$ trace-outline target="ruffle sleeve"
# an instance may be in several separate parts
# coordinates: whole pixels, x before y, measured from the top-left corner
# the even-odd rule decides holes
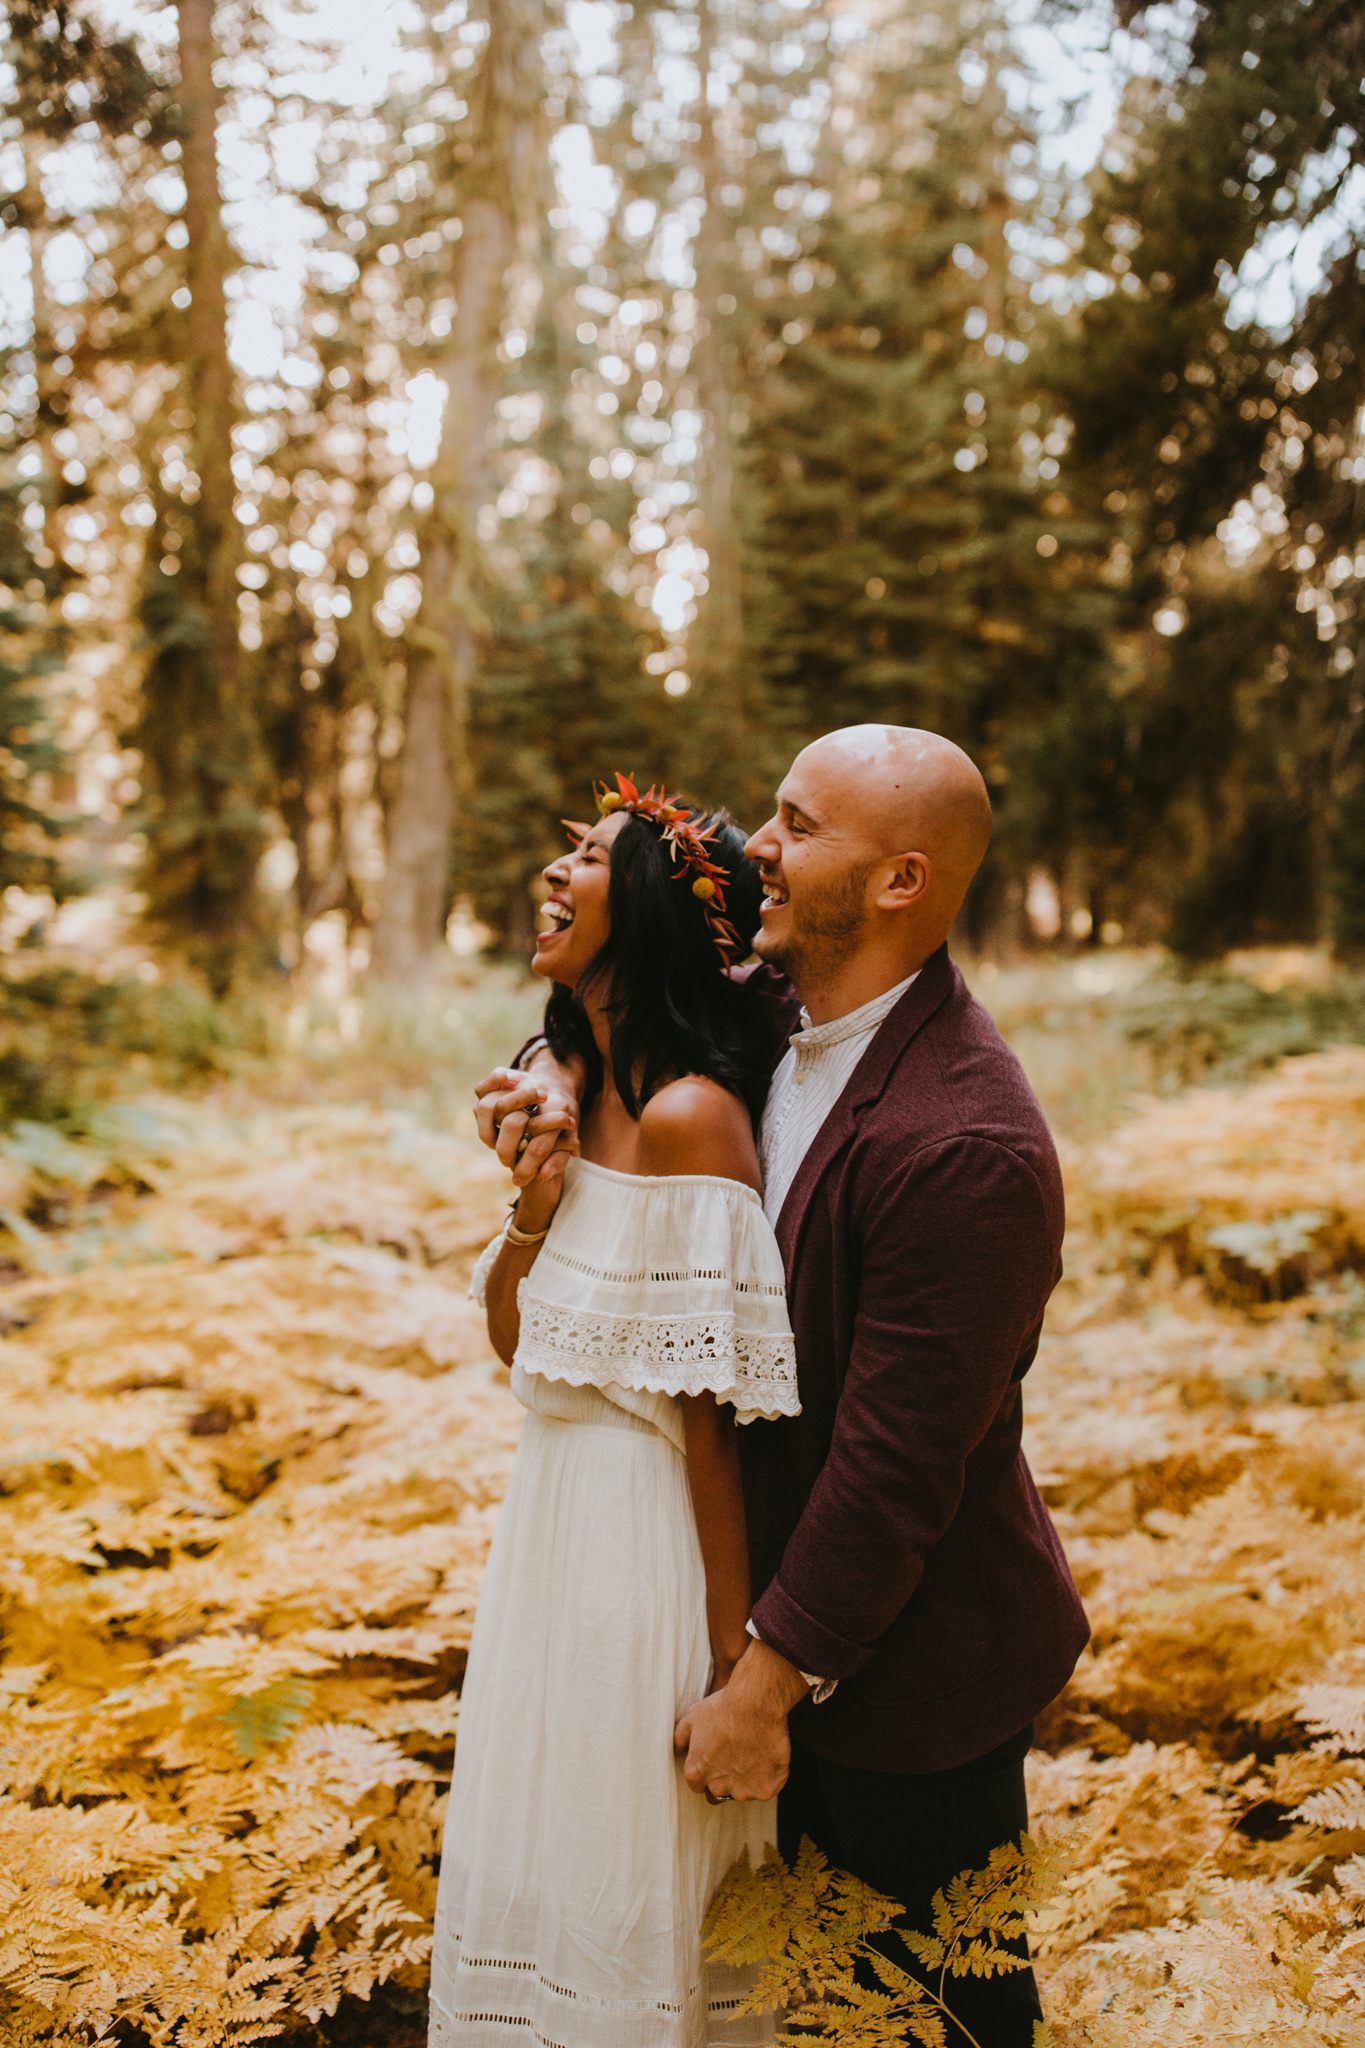
[[[788,1320],[780,1252],[756,1194],[736,1182],[695,1175],[648,1179],[620,1174],[576,1159],[566,1171],[566,1192],[538,1259],[519,1289],[520,1333],[517,1362],[525,1371],[568,1382],[674,1395],[708,1392],[733,1405],[740,1423],[799,1413],[794,1344]]]
[[[503,1245],[506,1233],[506,1223],[503,1228],[479,1255],[472,1273],[468,1290],[468,1298],[481,1307],[486,1307],[486,1287],[491,1270]]]

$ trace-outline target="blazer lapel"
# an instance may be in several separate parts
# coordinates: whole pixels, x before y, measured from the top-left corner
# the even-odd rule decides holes
[[[879,1027],[842,1093],[811,1144],[788,1191],[775,1228],[789,1285],[804,1224],[814,1195],[828,1167],[855,1134],[857,1110],[879,1097],[906,1046],[951,993],[957,975],[944,944],[925,964],[914,983]]]

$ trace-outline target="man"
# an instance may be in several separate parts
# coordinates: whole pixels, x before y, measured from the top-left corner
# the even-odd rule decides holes
[[[909,1925],[928,1929],[934,1892],[1026,1827],[1023,1769],[1035,1714],[1061,1691],[1089,1634],[1078,1595],[1020,1449],[1022,1379],[1035,1356],[1044,1307],[1059,1275],[1064,1201],[1052,1138],[1020,1067],[948,958],[947,935],[990,839],[990,804],[979,771],[951,742],[915,729],[863,725],[827,735],[800,754],[778,792],[777,812],[748,842],[767,898],[754,948],[773,997],[797,1006],[772,970],[788,977],[804,1009],[776,1071],[761,1130],[766,1209],[784,1253],[803,1413],[741,1434],[753,1580],[752,1642],[726,1687],[695,1705],[676,1731],[689,1784],[715,1798],[779,1798],[779,1845],[789,1859],[806,1834],[836,1863],[904,1903]],[[510,1159],[535,1101],[545,1118],[519,1169],[529,1178],[572,1116],[562,1077],[540,1054],[530,1084],[505,1074],[485,1084],[480,1130]],[[981,2048],[1029,2048],[1040,2010],[1031,1970],[948,1982],[947,2002]]]

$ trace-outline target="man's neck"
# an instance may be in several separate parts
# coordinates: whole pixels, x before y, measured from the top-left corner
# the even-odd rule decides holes
[[[791,977],[811,1023],[818,1026],[833,1022],[862,1008],[893,989],[922,968],[928,955],[912,959],[860,958],[856,954],[837,973],[810,986],[805,985],[798,976]]]

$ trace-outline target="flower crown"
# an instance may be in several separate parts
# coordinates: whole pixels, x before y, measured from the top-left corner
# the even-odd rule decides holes
[[[641,794],[634,782],[617,771],[615,792],[602,782],[593,784],[600,816],[605,817],[624,810],[659,827],[662,840],[668,843],[677,880],[692,875],[691,892],[699,901],[724,966],[743,956],[746,950],[734,928],[725,918],[726,871],[710,858],[706,845],[715,837],[716,825],[702,829],[692,822],[700,813],[678,799],[667,797],[662,784]],[[576,845],[590,828],[572,820],[563,821]]]

